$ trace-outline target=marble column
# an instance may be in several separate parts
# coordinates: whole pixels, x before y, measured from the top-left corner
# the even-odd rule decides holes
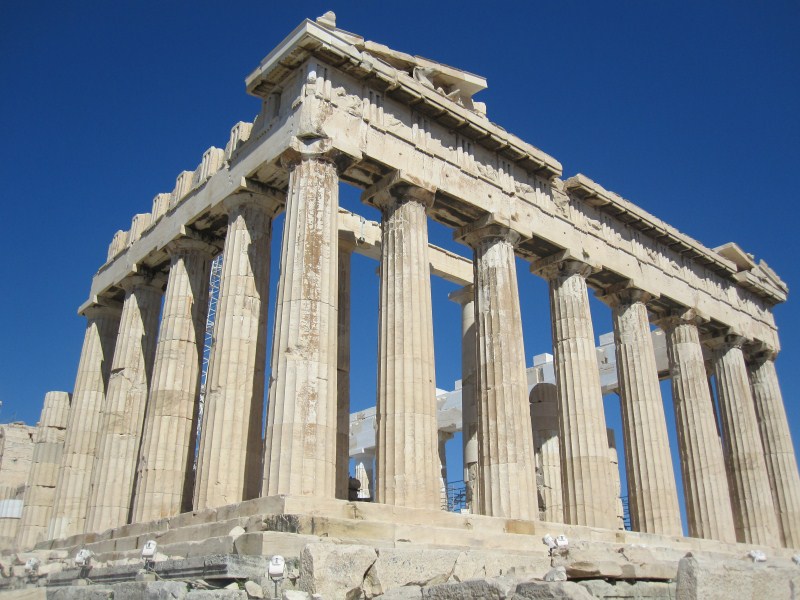
[[[41,417],[36,430],[32,462],[23,502],[23,509],[17,537],[17,547],[21,550],[31,550],[38,543],[46,539],[52,512],[55,491],[62,460],[62,455],[70,408],[70,395],[66,392],[48,392],[45,396]]]
[[[541,382],[535,385],[530,394],[531,422],[536,461],[537,481],[537,495],[539,499],[540,516],[543,521],[557,523],[564,523],[559,434],[559,417],[557,391],[555,384]]]
[[[438,435],[427,217],[427,209],[433,202],[435,193],[403,180],[396,174],[365,192],[364,199],[377,206],[382,212],[382,243],[380,270],[378,369],[378,393],[376,415],[376,470],[375,501],[399,506],[440,509],[440,476],[438,456]]]
[[[521,239],[517,233],[501,225],[490,225],[466,227],[457,235],[474,250],[475,294],[474,300],[477,335],[477,388],[479,461],[478,470],[480,508],[478,512],[483,515],[534,520],[538,519],[533,439],[530,424],[530,412],[514,247]]]
[[[152,372],[162,289],[161,281],[140,275],[132,275],[122,282],[122,286],[126,292],[103,411],[102,423],[98,440],[98,449],[92,479],[92,492],[87,515],[86,532],[98,532],[128,523],[134,485],[136,465],[140,445],[150,378]]]
[[[782,543],[785,548],[800,548],[800,478],[795,454],[774,362],[775,354],[768,352],[761,352],[752,358],[749,364],[749,372],[757,420],[759,425],[767,472],[774,503]]]
[[[194,510],[224,506],[259,496],[262,456],[262,427],[266,356],[266,336],[269,288],[270,247],[272,219],[284,201],[283,194],[276,191],[262,194],[238,193],[223,201],[228,217],[213,342],[207,375],[204,409],[197,463],[194,502]]]
[[[714,375],[716,380],[723,435],[723,444],[731,496],[736,535],[738,542],[774,546],[779,538],[777,518],[769,483],[763,449],[760,437],[753,398],[742,348],[743,338],[736,335],[728,335],[712,341]]]
[[[732,543],[736,541],[729,489],[721,445],[700,342],[695,311],[684,311],[660,320],[658,324],[665,332],[671,379],[672,393],[689,536]]]
[[[608,455],[612,480],[612,490],[616,512],[616,529],[625,530],[625,514],[621,496],[622,492],[619,465],[619,457],[616,440],[615,433],[611,427],[606,429],[608,444]]]
[[[478,490],[478,419],[476,397],[476,363],[477,357],[474,294],[474,286],[470,284],[450,294],[449,299],[460,304],[462,311],[461,363],[462,367],[461,389],[462,409],[462,434],[464,477],[467,504],[471,513],[476,514],[480,505]]]
[[[196,445],[200,376],[207,311],[211,256],[215,249],[202,241],[186,237],[170,243],[167,247],[171,263],[159,331],[138,469],[132,522],[151,521],[191,510],[194,479],[193,467]]]
[[[440,497],[441,509],[447,511],[449,506],[447,489],[448,490],[447,462],[446,453],[446,442],[453,438],[453,432],[438,430],[438,453],[440,477]]]
[[[332,156],[315,153],[288,156],[286,164],[290,170],[283,237],[272,354],[262,495],[269,496],[281,494],[328,497],[333,498],[336,493],[337,432],[338,284],[338,172]]]
[[[19,531],[19,526],[21,519],[21,506],[24,500],[24,493],[25,483],[21,486],[13,485],[8,485],[0,483],[0,551],[5,554],[18,550],[16,541]]]
[[[115,303],[111,305],[94,305],[84,310],[87,324],[72,396],[72,402],[65,439],[48,534],[48,539],[64,538],[84,532],[89,497],[91,492],[91,480],[101,424],[102,412],[122,308]]]
[[[549,281],[555,369],[560,411],[559,433],[561,452],[564,517],[566,523],[615,529],[617,525],[608,453],[606,426],[586,280],[591,271],[591,266],[577,260],[561,260],[554,262],[544,261],[533,266],[532,270],[539,273]]]
[[[649,293],[634,288],[629,288],[606,295],[603,299],[611,306],[615,342],[622,420],[631,525],[634,531],[679,536],[683,532],[666,422],[646,302],[652,298]]]
[[[356,463],[355,472],[355,477],[360,481],[361,486],[358,492],[358,498],[370,501],[374,501],[374,463],[375,459],[374,454],[368,454],[364,453],[354,457],[354,462]]]
[[[353,246],[353,241],[339,239],[338,264],[338,326],[337,343],[338,347],[337,370],[337,420],[336,443],[336,497],[340,499],[348,499],[349,463],[350,389],[350,325],[351,261]]]

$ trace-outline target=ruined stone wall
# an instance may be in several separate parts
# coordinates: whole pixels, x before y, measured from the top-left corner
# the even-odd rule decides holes
[[[28,476],[31,468],[34,444],[33,439],[36,428],[19,422],[0,425],[0,552],[11,548],[17,533],[22,513],[22,501]]]

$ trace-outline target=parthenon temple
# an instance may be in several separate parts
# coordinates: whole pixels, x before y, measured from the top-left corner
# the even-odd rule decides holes
[[[526,565],[523,559],[552,566],[542,534],[566,534],[574,545],[661,548],[670,556],[707,552],[740,558],[755,549],[787,562],[800,546],[800,478],[775,365],[780,343],[772,308],[787,299],[788,288],[770,267],[733,243],[710,249],[582,174],[565,177],[559,161],[488,120],[486,106],[473,98],[488,86],[483,77],[398,51],[338,28],[332,13],[302,23],[246,77],[246,91],[263,102],[255,120],[235,123],[225,146],[207,149],[196,169],[178,174],[173,192],[155,194],[150,212],[134,214],[129,229],[116,232],[79,313],[86,320],[85,334],[73,390],[48,393],[33,443],[32,463],[13,546],[16,551],[92,551],[98,566],[137,556],[144,539],[153,539],[172,562],[210,554],[300,557],[312,541],[330,538],[371,548],[484,549]],[[369,492],[352,500],[352,430],[350,393],[351,255],[369,256],[379,264],[377,398],[369,423]],[[461,377],[455,409],[462,434],[468,506],[459,513],[442,511],[442,427],[434,364],[431,277],[458,284],[450,306],[462,316]],[[534,277],[547,281],[553,339],[542,343],[550,379],[531,379],[523,345],[519,279]],[[611,460],[598,355],[609,352],[620,408],[631,530],[620,526],[618,469]],[[588,292],[610,307],[614,334],[598,351]],[[340,182],[359,188],[363,202],[380,210],[380,223],[339,207]],[[268,353],[271,236],[281,239],[274,326]],[[670,381],[680,468],[674,469],[660,379]],[[444,225],[464,248],[463,257],[428,242],[429,219]],[[47,586],[66,585],[70,565],[48,576]],[[208,550],[209,539],[230,540],[227,550]],[[282,212],[283,230],[273,230],[273,220]]]

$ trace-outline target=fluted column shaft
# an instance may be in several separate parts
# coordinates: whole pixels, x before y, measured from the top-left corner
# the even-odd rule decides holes
[[[541,382],[535,385],[530,395],[531,421],[537,472],[537,493],[539,500],[540,517],[547,522],[564,523],[561,474],[561,465],[559,437],[559,417],[557,391],[556,386],[550,383]]]
[[[161,296],[161,285],[148,278],[136,275],[123,282],[126,293],[103,412],[102,424],[98,441],[98,450],[92,480],[92,493],[87,516],[86,532],[97,532],[127,524],[130,514],[137,459],[140,447],[149,384],[153,364]]]
[[[17,537],[17,547],[22,550],[32,549],[37,543],[46,539],[51,516],[55,491],[62,460],[62,454],[70,407],[70,395],[65,392],[48,392],[45,397],[40,420],[37,429],[30,472],[23,502],[23,510]]]
[[[336,475],[338,287],[338,175],[336,166],[326,157],[316,153],[291,158],[289,184],[282,244],[281,265],[272,353],[263,484],[263,496],[282,494],[334,497],[336,492]]]
[[[714,407],[708,384],[698,330],[693,314],[689,313],[683,316],[674,316],[659,322],[665,333],[670,367],[672,393],[685,502],[688,532],[691,537],[717,540],[731,543],[736,541],[730,495],[722,449],[714,412]]]
[[[414,186],[401,184],[381,190],[374,201],[382,210],[382,246],[380,264],[378,379],[376,450],[376,501],[400,506],[440,509],[440,476],[438,456],[438,436],[428,235],[426,207],[433,201],[433,194]]]
[[[462,369],[461,388],[462,410],[462,434],[464,477],[467,504],[471,513],[477,513],[480,504],[478,492],[478,418],[476,397],[477,385],[476,361],[477,357],[474,294],[474,286],[470,284],[450,294],[449,298],[460,305],[462,310],[461,331],[461,361]]]
[[[672,535],[682,535],[682,527],[666,422],[661,394],[646,302],[650,295],[635,289],[627,289],[608,296],[612,311],[621,406],[631,526],[634,531]]]
[[[501,225],[490,225],[472,229],[461,238],[474,249],[474,297],[477,340],[478,471],[480,514],[510,518],[538,520],[533,439],[530,424],[530,414],[514,247],[520,240],[518,234]]]
[[[338,347],[337,370],[337,420],[336,443],[336,498],[348,500],[349,470],[350,383],[350,315],[351,269],[352,245],[340,241],[339,251],[338,300],[338,330],[337,341]]]
[[[562,488],[565,522],[569,524],[594,526],[615,529],[616,522],[605,418],[586,280],[592,268],[578,260],[566,260],[538,269],[549,281],[555,369],[560,415],[559,430],[562,472]]]
[[[614,502],[616,509],[616,529],[625,530],[625,518],[624,509],[622,501],[622,495],[621,480],[619,466],[619,457],[616,440],[615,433],[612,428],[606,428],[608,443],[608,451],[610,467],[612,479],[612,491],[614,498]]]
[[[0,551],[6,553],[12,551],[19,550],[16,542],[19,531],[19,526],[21,519],[16,515],[12,516],[9,514],[0,516]],[[12,485],[0,484],[0,501],[4,504],[8,501],[19,500],[24,502],[24,483],[22,486]]]
[[[374,462],[375,458],[373,453],[368,454],[364,453],[354,457],[355,467],[355,477],[360,480],[361,486],[358,493],[358,499],[374,499]]]
[[[722,423],[723,441],[737,540],[746,543],[773,545],[778,534],[777,521],[756,416],[752,393],[741,346],[743,339],[737,336],[726,336],[715,348],[713,361]]]
[[[120,306],[111,307],[95,305],[85,310],[87,324],[72,397],[72,402],[64,444],[61,468],[59,472],[48,535],[49,539],[63,538],[83,533],[91,490],[91,478],[97,447],[103,407],[121,313]]]
[[[754,358],[749,365],[750,378],[770,486],[777,517],[782,544],[789,548],[800,548],[800,480],[796,458],[774,362],[774,356],[764,353]]]
[[[194,479],[192,468],[195,456],[200,378],[208,301],[211,247],[197,240],[183,238],[167,246],[171,261],[159,332],[138,469],[134,503],[133,522],[151,521],[191,510]]]
[[[194,496],[194,510],[223,506],[259,496],[262,456],[262,427],[266,348],[266,331],[269,291],[270,246],[272,219],[283,201],[282,195],[277,193],[264,194],[240,193],[225,199],[228,220],[214,333],[208,371]]]
[[[447,469],[446,442],[453,438],[453,432],[438,430],[438,457],[440,476],[440,490],[441,506],[442,510],[448,510],[449,503],[448,498],[448,480]]]

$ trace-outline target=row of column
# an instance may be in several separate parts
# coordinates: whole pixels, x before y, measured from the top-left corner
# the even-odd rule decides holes
[[[718,429],[696,318],[691,311],[659,320],[667,336],[689,532],[692,537],[773,545],[778,541],[792,548],[800,542],[800,480],[774,365],[774,357],[763,353],[745,365],[741,338],[733,336],[707,342],[715,348],[712,361],[718,390],[722,435]],[[586,283],[591,267],[579,260],[543,260],[531,269],[549,281],[559,417],[559,442],[563,522],[614,528],[616,520],[609,468],[607,439]],[[623,422],[632,528],[638,531],[681,536],[681,520],[646,304],[652,297],[645,291],[625,287],[606,294],[603,299],[612,306]],[[477,355],[478,387],[476,427],[478,444],[477,469],[480,492],[469,488],[480,513],[520,517],[531,513],[532,495],[523,500],[525,506],[513,506],[513,496],[505,495],[510,508],[492,503],[492,499],[480,497],[483,490],[503,490],[504,482],[497,465],[502,464],[512,446],[494,447],[491,442],[511,434],[512,427],[498,423],[492,360],[479,351]],[[463,305],[464,348],[473,342],[472,321],[481,322],[487,298],[481,290],[481,276],[486,258],[485,250],[475,243],[476,292],[472,296],[463,292],[452,297]],[[464,470],[474,463],[471,408],[464,402]],[[506,317],[501,343],[522,345],[516,320]],[[496,349],[497,341],[479,328],[476,335],[479,347]],[[464,352],[463,374],[475,369],[475,354]],[[506,279],[514,272],[513,253],[509,253],[504,265]],[[493,236],[495,245],[513,245],[515,233],[505,238]],[[516,289],[505,288],[507,302],[514,302]],[[504,277],[494,276],[491,284],[502,288]],[[516,455],[521,457],[528,447],[526,439]],[[476,236],[471,230],[463,239],[468,242]],[[484,236],[479,236],[485,246],[493,243]],[[493,309],[492,315],[502,314],[502,309]]]
[[[169,245],[170,267],[159,327],[163,282],[143,272],[126,279],[124,304],[98,306],[87,311],[87,325],[49,535],[59,537],[228,504],[263,495],[285,494],[347,497],[349,385],[349,247],[339,247],[337,156],[318,152],[294,153],[285,160],[290,173],[288,192],[238,193],[224,202],[228,220],[218,307],[210,358],[196,474],[193,470],[210,260],[216,249],[201,239],[186,238]],[[775,530],[771,494],[758,493],[759,475],[771,482],[785,544],[799,544],[800,484],[774,369],[768,356],[752,372],[752,393],[740,347],[721,344],[715,363],[733,507],[730,517],[720,505],[731,505],[696,324],[687,318],[664,321],[667,330],[691,535],[733,541],[731,519],[736,523],[736,540],[768,543]],[[382,211],[375,500],[408,507],[438,508],[441,485],[437,432],[427,213],[435,194],[411,178],[395,173],[365,193],[365,200]],[[474,250],[475,284],[462,300],[473,307],[464,322],[465,466],[472,475],[471,500],[481,514],[528,519],[538,518],[534,456],[514,249],[520,237],[507,227],[489,224],[465,227],[458,236]],[[614,528],[617,520],[586,280],[591,268],[579,260],[565,259],[538,263],[533,270],[549,280],[558,402],[564,522]],[[644,291],[621,289],[606,297],[614,310],[626,454],[634,530],[680,535],[681,526]],[[270,235],[273,216],[283,207],[285,211],[273,344],[266,432],[262,441]]]
[[[207,309],[210,260],[216,249],[200,239],[181,239],[166,248],[171,260],[159,327],[163,283],[145,273],[125,279],[123,306],[99,305],[86,311],[87,327],[75,388],[75,398],[48,536],[60,537],[176,514],[182,511],[225,505],[264,494],[313,494],[333,497],[343,450],[337,454],[337,410],[349,425],[349,401],[342,407],[336,398],[348,390],[337,390],[337,282],[339,267],[338,238],[338,174],[331,155],[296,154],[286,162],[291,174],[288,197],[279,192],[237,194],[224,202],[228,217],[218,308],[205,396],[203,426],[197,460],[197,477],[193,477],[203,336]],[[271,218],[285,205],[286,213],[272,367],[266,450],[261,437],[263,407]]]

